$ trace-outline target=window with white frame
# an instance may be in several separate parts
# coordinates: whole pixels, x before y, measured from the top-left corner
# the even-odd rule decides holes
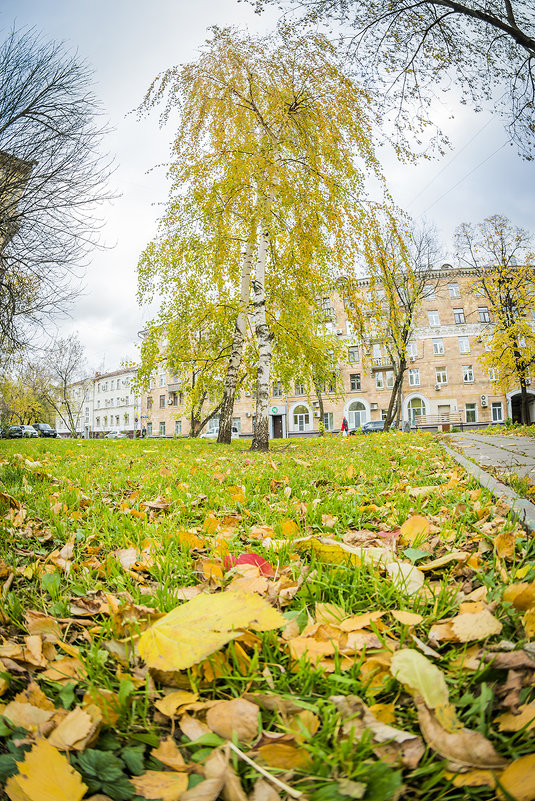
[[[460,336],[462,337],[458,337],[459,349],[460,354],[465,354],[470,353],[470,346],[469,337],[465,336]]]
[[[182,421],[180,420],[176,420],[175,423],[175,435],[180,435],[182,432]]]
[[[380,371],[375,373],[376,387],[378,389],[383,389],[384,387],[384,375],[382,371]]]
[[[409,386],[420,386],[420,370],[417,368],[409,368]]]
[[[466,423],[477,423],[477,403],[465,403],[465,417]]]
[[[498,381],[498,368],[489,368],[489,380],[493,382],[494,382]]]
[[[474,383],[474,374],[472,365],[462,365],[463,383]]]
[[[463,324],[466,322],[464,309],[462,308],[454,308],[453,311],[454,319],[454,323],[457,324]]]
[[[459,298],[460,296],[460,290],[459,285],[456,281],[452,283],[448,284],[448,287],[450,298]]]
[[[360,373],[356,374],[350,374],[350,391],[354,392],[361,390],[361,374]]]
[[[503,406],[501,401],[499,402],[492,402],[491,406],[492,418],[492,422],[503,422]]]
[[[428,300],[436,299],[435,298],[435,290],[434,285],[425,285],[423,289],[422,295],[423,299]]]
[[[293,415],[293,419],[294,429],[300,432],[308,431],[310,424],[310,413],[308,407],[304,405],[299,405],[294,408]]]
[[[489,323],[490,321],[490,315],[489,310],[487,306],[481,306],[483,307],[478,307],[479,321],[483,323]]]
[[[429,322],[430,327],[435,327],[440,326],[440,318],[438,310],[427,311]]]
[[[444,355],[445,352],[443,339],[441,338],[437,338],[433,339],[433,351],[434,355]]]
[[[386,371],[386,387],[389,388],[393,388],[394,384],[394,372],[392,371]]]
[[[447,384],[447,371],[446,367],[436,367],[435,370],[435,383],[441,385]]]
[[[351,346],[349,347],[348,348],[348,361],[353,364],[359,362],[359,348],[356,346]]]
[[[324,412],[323,419],[324,430],[327,431],[332,431],[334,427],[333,420],[333,413],[331,412]]]

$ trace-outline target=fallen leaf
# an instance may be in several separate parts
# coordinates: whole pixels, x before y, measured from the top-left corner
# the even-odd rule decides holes
[[[287,620],[260,596],[225,591],[218,594],[201,594],[171,611],[141,635],[138,645],[139,653],[149,667],[161,670],[182,670],[198,663],[239,635],[241,629],[268,630],[284,626]]]
[[[16,763],[20,773],[7,779],[5,791],[11,801],[80,801],[88,788],[82,781],[81,775],[71,767],[66,757],[45,740],[39,740],[25,756],[24,760]]]

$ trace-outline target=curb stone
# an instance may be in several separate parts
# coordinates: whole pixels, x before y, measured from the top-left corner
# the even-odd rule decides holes
[[[511,512],[530,533],[535,534],[535,505],[517,494],[512,488],[500,482],[480,467],[462,455],[458,453],[441,441],[441,446],[471,475],[483,486],[489,489],[495,496],[508,498],[511,503]]]

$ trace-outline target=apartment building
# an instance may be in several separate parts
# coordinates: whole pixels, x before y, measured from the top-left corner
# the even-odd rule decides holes
[[[75,414],[75,426],[77,435],[86,438],[100,438],[111,432],[121,432],[133,437],[139,435],[141,430],[139,395],[132,390],[131,383],[137,372],[136,368],[125,368],[107,373],[96,373],[95,376],[73,384],[70,388],[70,404]],[[59,435],[63,437],[70,436],[70,430],[65,421],[66,415],[57,415],[55,425]]]
[[[503,422],[507,418],[520,419],[520,389],[504,393],[497,388],[497,370],[485,370],[478,361],[484,347],[481,337],[493,325],[486,299],[473,292],[473,271],[444,265],[431,276],[409,346],[409,364],[402,389],[402,419],[408,425],[437,430],[442,423],[474,428]],[[274,376],[269,411],[271,437],[280,438],[318,433],[321,421],[326,431],[339,431],[345,416],[351,428],[385,417],[394,381],[392,365],[381,343],[366,343],[367,353],[352,331],[343,297],[336,295],[321,300],[327,327],[343,342],[346,358],[340,366],[337,386],[325,386],[322,396],[324,413],[320,422],[319,401],[297,377],[290,392],[286,394]],[[189,434],[184,394],[176,377],[170,376],[162,369],[150,389],[141,399],[141,419],[148,436],[177,436]],[[236,400],[233,424],[240,436],[252,436],[254,420],[254,399],[251,393],[242,391]],[[216,416],[206,426],[205,433],[216,436],[219,422]],[[535,391],[530,393],[531,420],[535,422]]]

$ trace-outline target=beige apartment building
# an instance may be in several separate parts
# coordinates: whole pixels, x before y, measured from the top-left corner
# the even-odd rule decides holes
[[[409,364],[402,390],[403,420],[406,426],[435,430],[453,425],[474,428],[502,422],[507,418],[520,419],[520,389],[503,394],[496,386],[496,371],[484,369],[477,360],[484,347],[480,337],[493,325],[486,299],[476,295],[471,287],[475,277],[471,271],[444,265],[430,279],[409,347]],[[380,343],[367,345],[371,350],[363,360],[362,345],[355,336],[348,321],[343,297],[337,295],[321,299],[327,326],[342,342],[346,355],[345,363],[339,365],[339,387],[327,387],[323,397],[324,415],[323,424],[326,431],[339,431],[345,416],[351,428],[385,417],[394,380],[391,362]],[[141,423],[148,436],[183,436],[189,433],[189,421],[180,384],[162,369],[150,391],[143,394],[141,401]],[[276,438],[318,434],[320,429],[319,401],[297,378],[290,394],[285,394],[274,376],[270,406],[270,436]],[[234,405],[234,426],[238,436],[252,436],[254,419],[254,403],[251,392],[242,392]],[[203,434],[216,436],[218,428],[218,417],[213,417]],[[535,422],[535,392],[530,392],[530,419]]]

